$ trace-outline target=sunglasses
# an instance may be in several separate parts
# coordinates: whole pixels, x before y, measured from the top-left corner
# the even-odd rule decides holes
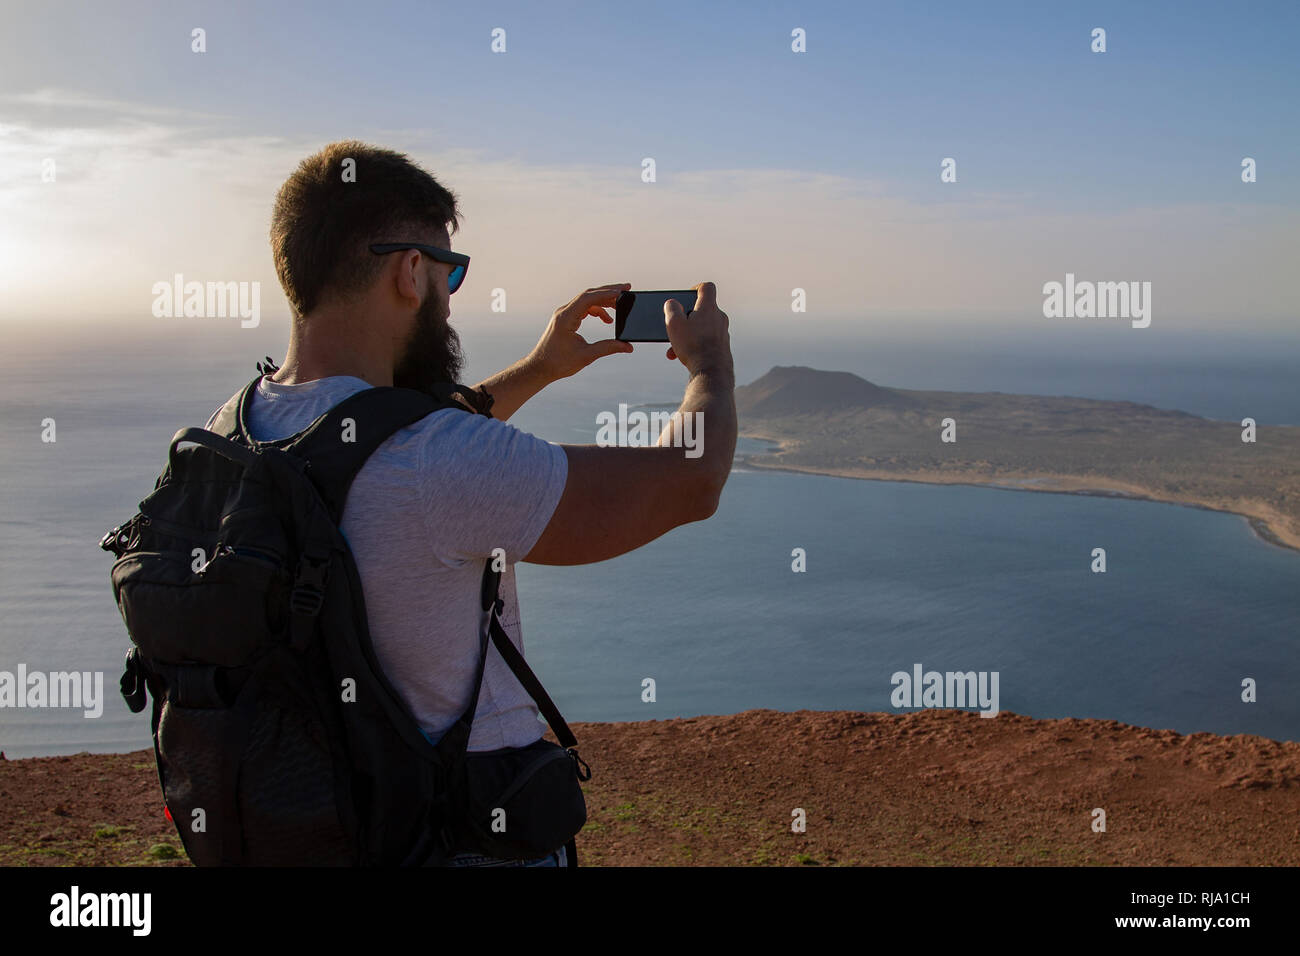
[[[415,243],[382,243],[369,246],[371,252],[377,254],[386,254],[397,251],[416,250],[439,262],[447,263],[453,266],[448,278],[449,294],[455,293],[462,284],[466,275],[470,258],[469,256],[431,246]]]

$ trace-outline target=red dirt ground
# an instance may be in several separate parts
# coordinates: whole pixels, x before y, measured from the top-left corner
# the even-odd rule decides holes
[[[1098,720],[1036,720],[1004,712],[993,719],[950,709],[906,714],[754,710],[735,715],[640,722],[572,724],[594,778],[585,785],[590,819],[578,842],[582,865],[1300,865],[1300,744],[1249,736],[1182,735]],[[151,750],[121,755],[81,755],[0,762],[0,865],[188,865],[174,831],[165,820]],[[806,811],[806,833],[791,832],[793,809]],[[1093,809],[1106,812],[1106,833],[1092,831]]]

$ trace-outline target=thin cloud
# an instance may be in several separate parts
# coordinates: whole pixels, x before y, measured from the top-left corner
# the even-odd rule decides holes
[[[329,135],[242,136],[222,124],[202,125],[194,114],[56,89],[4,97],[39,115],[0,118],[0,316],[119,313],[149,317],[151,284],[179,272],[198,280],[261,281],[265,314],[287,313],[270,260],[267,233],[275,191],[300,160],[332,139],[355,137],[405,151],[461,196],[465,220],[455,246],[475,257],[470,282],[453,303],[458,313],[497,327],[536,325],[557,305],[592,284],[629,281],[639,288],[686,288],[704,279],[717,282],[731,315],[777,322],[800,321],[789,305],[794,288],[806,289],[810,318],[946,312],[956,316],[996,312],[1041,319],[1041,286],[1070,272],[1094,280],[1153,281],[1156,323],[1180,314],[1281,315],[1291,309],[1290,266],[1283,254],[1295,223],[1286,210],[1210,203],[1085,214],[1045,211],[1022,196],[953,192],[947,201],[917,202],[894,194],[887,182],[800,169],[660,169],[657,183],[642,182],[639,156],[623,165],[540,164],[465,147],[446,148],[429,130],[331,130]],[[92,123],[71,122],[46,108],[90,109],[101,102],[112,106]],[[488,301],[497,288],[508,292],[508,313],[491,313]],[[40,181],[45,159],[56,162],[57,182]]]
[[[82,92],[54,87],[48,87],[29,92],[0,94],[0,103],[10,104],[12,112],[25,119],[34,119],[38,116],[47,115],[52,111],[82,111],[102,125],[109,125],[123,117],[146,117],[156,119],[202,121],[229,121],[234,118],[228,115],[94,96]],[[84,122],[79,125],[93,125]]]

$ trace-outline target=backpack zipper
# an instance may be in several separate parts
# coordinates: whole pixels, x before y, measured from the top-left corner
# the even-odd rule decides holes
[[[231,555],[243,557],[278,567],[282,564],[281,556],[270,550],[240,545],[242,546],[225,546]]]
[[[217,558],[223,555],[251,560],[278,568],[282,565],[280,557],[272,552],[261,549],[245,546],[236,547],[226,544],[220,544],[210,559],[194,573],[202,576]]]
[[[113,528],[102,537],[99,543],[103,550],[112,552],[118,557],[131,550],[139,544],[139,527],[150,525],[151,521],[144,513],[138,513],[127,522]]]

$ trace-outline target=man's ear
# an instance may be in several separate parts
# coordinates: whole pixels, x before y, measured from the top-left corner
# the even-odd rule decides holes
[[[393,257],[397,260],[397,267],[394,279],[394,289],[399,299],[417,309],[423,300],[427,279],[421,268],[422,254],[417,250],[406,250]]]

